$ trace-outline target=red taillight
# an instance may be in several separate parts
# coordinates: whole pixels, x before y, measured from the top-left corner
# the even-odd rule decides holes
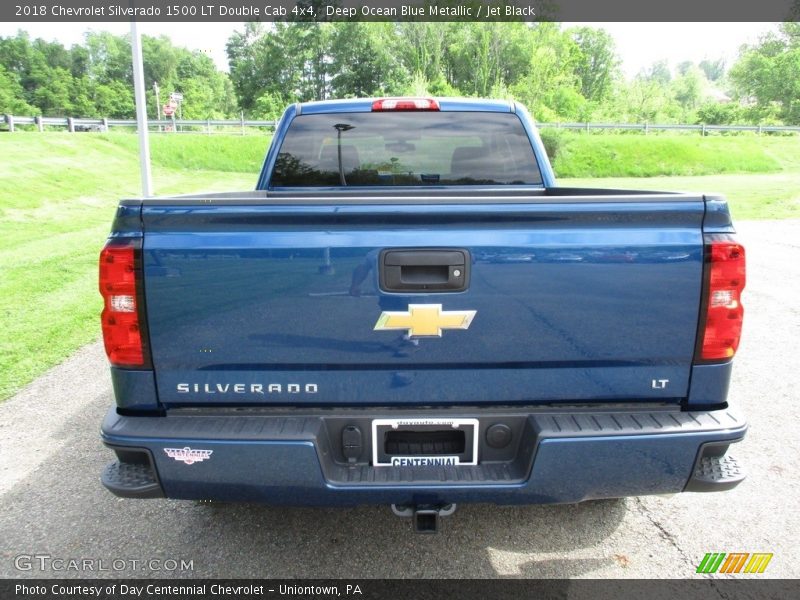
[[[124,242],[120,243],[115,241],[106,245],[100,255],[99,278],[99,288],[104,300],[104,308],[101,315],[103,335],[106,353],[111,363],[116,366],[145,366],[145,354],[139,319],[135,256],[136,249],[133,242]]]
[[[710,236],[706,239],[707,249],[708,290],[700,356],[701,360],[721,360],[733,357],[738,347],[741,333],[743,317],[743,307],[741,303],[741,293],[745,286],[745,251],[743,246],[732,240],[729,235]]]
[[[372,111],[439,111],[440,107],[438,101],[432,98],[383,98],[373,102],[372,107]]]

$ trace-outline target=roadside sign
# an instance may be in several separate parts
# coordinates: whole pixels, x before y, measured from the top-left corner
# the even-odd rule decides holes
[[[170,94],[170,99],[175,102],[179,102],[183,101],[183,94],[175,92],[174,92]]]
[[[174,106],[170,104],[166,104],[162,106],[163,113],[166,117],[170,117],[174,114],[175,110]]]

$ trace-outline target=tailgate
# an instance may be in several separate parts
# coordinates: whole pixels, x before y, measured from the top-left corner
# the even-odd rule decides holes
[[[677,400],[687,395],[701,297],[703,197],[662,195],[636,199],[615,197],[538,199],[538,203],[387,203],[301,204],[170,201],[145,202],[143,207],[146,308],[160,402],[171,405],[216,404],[414,405],[598,401]],[[470,284],[461,292],[382,292],[379,280],[382,250],[464,250]],[[375,327],[391,313],[394,323],[424,330],[434,322],[442,325],[441,336],[409,337],[409,330]],[[414,305],[437,313],[414,314]]]

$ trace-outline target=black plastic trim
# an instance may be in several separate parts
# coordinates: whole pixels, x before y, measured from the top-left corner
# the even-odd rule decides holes
[[[388,248],[381,251],[379,259],[379,282],[382,291],[400,293],[453,293],[462,292],[469,288],[471,260],[471,256],[468,250],[459,248],[427,248]],[[441,270],[441,278],[435,281],[423,278],[418,281],[409,278],[415,270],[437,269]]]
[[[715,361],[706,361],[701,358],[703,342],[707,318],[708,300],[710,283],[711,259],[711,247],[704,234],[701,292],[696,339],[693,360],[693,364],[708,364]]]
[[[690,435],[700,433],[719,433],[731,437],[726,443],[744,437],[748,425],[732,411],[682,411],[677,407],[649,407],[638,409],[577,407],[567,410],[533,408],[529,410],[481,408],[395,410],[389,409],[319,411],[309,410],[215,414],[200,410],[169,410],[167,417],[124,417],[111,410],[103,423],[102,432],[107,444],[118,438],[160,443],[174,439],[212,441],[290,441],[309,442],[316,447],[325,479],[333,485],[361,485],[441,483],[445,481],[458,484],[481,485],[518,483],[527,479],[539,443],[544,439],[636,436],[647,435]],[[514,442],[504,449],[494,449],[482,444],[479,451],[480,465],[447,466],[397,470],[371,466],[367,449],[371,449],[370,421],[376,418],[404,418],[429,416],[479,418],[479,439],[484,440],[487,429],[498,422],[509,424],[514,431]],[[354,461],[343,455],[341,430],[347,426],[356,426],[365,433],[362,455]]]
[[[218,204],[253,205],[357,205],[437,205],[460,204],[464,205],[485,204],[540,204],[549,202],[564,204],[620,203],[703,202],[703,196],[698,194],[592,188],[541,187],[533,185],[526,187],[443,186],[439,189],[412,187],[394,187],[388,190],[384,187],[359,186],[355,189],[323,188],[298,188],[242,192],[147,198],[141,200],[143,207],[173,205],[211,205]]]
[[[702,445],[699,451],[692,471],[692,475],[684,490],[690,492],[709,492],[726,491],[734,488],[744,481],[746,474],[738,461],[726,453],[730,444],[739,442],[742,438],[723,442],[711,442]]]
[[[143,365],[139,368],[143,370],[153,370],[149,331],[149,326],[147,316],[143,257],[143,242],[141,237],[134,246],[134,267],[135,271],[137,312],[140,336],[142,344],[143,358]]]
[[[149,450],[142,448],[116,447],[108,445],[117,452],[119,460],[113,462],[106,466],[101,476],[101,482],[110,492],[119,497],[143,499],[150,498],[162,498],[166,497],[159,479],[152,455]]]

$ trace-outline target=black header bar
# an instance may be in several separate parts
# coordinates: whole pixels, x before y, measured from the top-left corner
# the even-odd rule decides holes
[[[141,22],[190,22],[295,21],[314,22],[337,21],[442,21],[453,22],[486,21],[691,22],[761,22],[792,21],[800,19],[800,0],[48,0],[47,0],[1,0],[0,5],[0,20],[7,22],[91,22],[128,21],[133,18]]]
[[[688,580],[539,580],[534,579],[468,580],[417,579],[363,580],[354,579],[296,580],[122,579],[46,579],[0,580],[0,597],[11,600],[265,600],[271,599],[292,600],[420,600],[431,599],[486,600],[621,600],[646,598],[650,600],[705,600],[709,598],[782,600],[797,597],[800,587],[800,580],[707,578]]]

